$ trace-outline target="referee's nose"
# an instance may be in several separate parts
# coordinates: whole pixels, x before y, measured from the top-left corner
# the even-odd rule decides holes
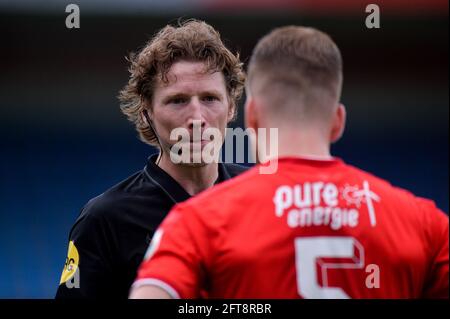
[[[192,133],[194,129],[194,127],[197,128],[197,127],[201,129],[202,131],[205,129],[206,123],[203,116],[202,111],[202,107],[200,103],[194,99],[192,100],[190,107],[191,110],[190,115],[188,121],[188,130]]]

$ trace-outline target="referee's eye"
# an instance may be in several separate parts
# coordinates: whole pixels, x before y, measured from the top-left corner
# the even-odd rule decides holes
[[[207,102],[212,102],[220,100],[215,96],[211,95],[207,95],[209,96],[206,96],[202,99]]]

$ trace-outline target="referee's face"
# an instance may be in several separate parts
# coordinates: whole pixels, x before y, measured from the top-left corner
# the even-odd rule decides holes
[[[154,91],[151,112],[155,129],[159,137],[161,145],[165,154],[169,154],[171,148],[177,141],[170,140],[170,133],[177,128],[182,128],[189,131],[191,156],[195,150],[202,150],[210,141],[206,136],[197,142],[193,142],[193,130],[198,129],[202,133],[208,128],[215,128],[219,130],[223,141],[226,126],[232,115],[230,111],[230,102],[226,88],[223,74],[219,72],[205,71],[205,63],[199,62],[178,61],[172,65],[167,75],[168,83],[159,82],[156,86]],[[200,143],[201,147],[193,147],[194,143]]]

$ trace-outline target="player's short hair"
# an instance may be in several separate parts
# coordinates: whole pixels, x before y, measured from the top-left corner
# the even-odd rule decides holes
[[[303,116],[315,115],[324,116],[324,112],[329,113],[324,107],[339,101],[342,87],[342,61],[341,54],[337,46],[328,35],[314,28],[297,26],[286,26],[275,29],[260,40],[254,50],[248,68],[248,84],[251,88],[253,81],[258,82],[258,94],[271,105],[271,109],[278,114],[282,114],[284,105],[290,103],[302,107],[301,112]]]
[[[151,127],[142,120],[142,113],[147,105],[151,106],[155,85],[159,81],[168,83],[167,74],[173,63],[184,60],[185,61],[202,62],[206,63],[207,71],[217,71],[223,73],[230,104],[230,111],[233,115],[232,120],[236,115],[236,104],[242,94],[245,77],[242,64],[238,53],[234,54],[226,48],[221,39],[218,31],[208,24],[202,21],[190,19],[173,26],[168,24],[156,34],[139,52],[130,54],[128,58],[130,77],[126,86],[120,91],[119,96],[121,110],[135,126],[143,142],[155,146],[159,146],[157,138]]]

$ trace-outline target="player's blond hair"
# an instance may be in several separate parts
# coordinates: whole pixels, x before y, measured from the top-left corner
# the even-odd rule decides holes
[[[314,28],[297,26],[288,26],[275,29],[260,40],[254,50],[249,64],[248,73],[249,88],[255,80],[259,85],[259,92],[273,107],[274,112],[278,113],[283,112],[282,106],[289,103],[303,106],[301,113],[306,116],[313,115],[324,116],[324,113],[331,113],[323,107],[315,107],[321,104],[327,106],[340,99],[342,83],[342,61],[341,54],[337,46],[328,35]],[[285,113],[292,117],[292,109]]]
[[[230,102],[230,112],[234,115],[230,118],[234,119],[236,112],[236,103],[242,94],[245,77],[238,54],[234,54],[227,49],[221,40],[220,35],[213,27],[202,21],[190,19],[184,22],[180,22],[175,26],[168,25],[162,29],[137,53],[133,53],[128,57],[130,78],[126,86],[120,91],[119,98],[122,111],[135,126],[143,142],[155,146],[159,146],[157,138],[152,128],[143,119],[142,114],[146,107],[151,107],[155,84],[159,81],[167,83],[167,74],[172,64],[181,60],[206,62],[207,71],[217,71],[222,72]]]

